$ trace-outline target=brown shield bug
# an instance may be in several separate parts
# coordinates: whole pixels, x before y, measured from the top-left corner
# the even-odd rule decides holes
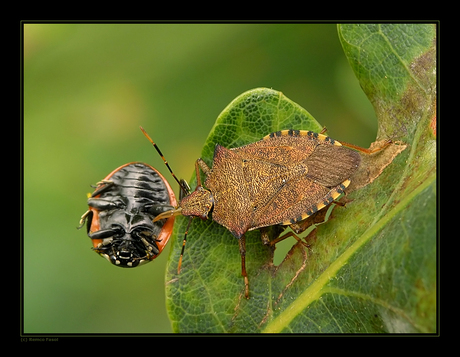
[[[154,221],[174,216],[181,215],[206,219],[212,213],[212,220],[225,227],[238,239],[241,257],[242,273],[245,284],[245,296],[249,297],[249,286],[245,263],[245,232],[276,225],[292,227],[298,234],[308,227],[305,223],[307,219],[331,204],[344,192],[351,182],[350,178],[359,168],[361,157],[355,150],[368,154],[379,151],[391,143],[390,140],[383,146],[373,150],[366,149],[345,143],[341,143],[321,133],[301,130],[282,130],[270,134],[258,141],[241,147],[228,149],[217,144],[215,148],[212,169],[202,159],[198,159],[195,163],[197,186],[194,192],[189,193],[187,188],[181,186],[186,195],[174,210],[167,211],[157,216]],[[295,236],[293,231],[270,242],[262,230],[262,243],[272,245],[289,236]],[[144,134],[159,152],[168,168],[172,171],[156,145],[142,128]],[[178,270],[179,273],[185,245],[187,233],[185,233]],[[206,176],[204,187],[201,183],[199,172],[200,167]]]

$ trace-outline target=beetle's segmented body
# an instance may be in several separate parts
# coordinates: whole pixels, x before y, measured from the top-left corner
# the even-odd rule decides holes
[[[167,243],[172,232],[174,217],[153,222],[154,218],[160,214],[175,207],[177,203],[173,192],[168,183],[160,173],[148,164],[135,162],[126,164],[116,169],[98,183],[96,189],[88,200],[89,210],[81,217],[81,227],[87,220],[87,232],[93,243],[94,250],[113,264],[122,267],[135,267],[147,263],[159,255]]]

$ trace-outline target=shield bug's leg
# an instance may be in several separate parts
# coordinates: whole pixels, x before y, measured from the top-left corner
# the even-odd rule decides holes
[[[207,164],[200,158],[195,162],[197,162],[201,169],[207,177],[209,175],[211,170]]]
[[[330,202],[330,204],[319,211],[308,217],[302,221],[297,222],[289,226],[295,233],[299,234],[303,232],[311,226],[320,224],[325,222],[327,214],[329,210],[329,207],[333,204],[344,207],[346,203],[342,203],[337,201]],[[333,210],[336,207],[334,206]]]
[[[197,183],[197,187],[202,186],[201,183],[201,177],[199,167],[200,169],[199,162],[200,159],[199,159],[195,161],[195,167]]]
[[[199,159],[195,162],[196,177],[197,179],[197,187],[201,187],[201,179],[199,170],[200,166],[206,175],[210,172],[210,171],[209,167],[205,164],[203,160]],[[190,216],[190,217],[184,237],[180,256],[178,266],[177,273],[179,274],[181,270],[181,266],[184,253],[185,249],[186,241],[188,233],[189,227],[190,227],[193,216]],[[181,189],[183,186],[183,191],[186,192],[190,193],[190,188],[187,182],[183,180],[180,181]],[[161,216],[157,216],[154,221],[159,217]],[[181,199],[183,198],[182,196]]]
[[[180,256],[178,264],[177,273],[180,274],[182,261],[185,249],[186,241],[188,233],[189,228],[193,217],[190,217],[186,230],[185,234],[184,232],[184,237],[182,247]]]
[[[324,126],[321,131],[320,134],[325,134],[327,132],[327,128]]]
[[[263,243],[267,245],[273,246],[287,238],[293,237],[299,242],[306,246],[302,239],[296,235],[300,234],[306,230],[311,226],[320,224],[325,222],[327,214],[331,205],[344,207],[347,205],[345,203],[333,200],[330,204],[319,211],[310,216],[303,220],[290,225],[289,227],[293,230],[283,235],[279,235],[278,237],[271,241],[268,239],[268,235],[262,238]]]
[[[265,227],[260,229],[261,235],[261,239],[263,244],[266,245],[270,245],[270,240],[269,238],[268,231]]]
[[[261,236],[262,243],[267,246],[273,246],[273,245],[270,240],[270,236],[274,237],[278,237],[281,236],[281,233],[286,230],[287,226],[277,225],[269,227],[264,227],[260,228]]]
[[[292,231],[282,235],[281,234],[286,228],[286,226],[283,226],[279,225],[272,228],[276,229],[274,233],[272,230],[272,234],[273,232],[277,238],[273,239],[275,240],[270,240],[269,235],[269,230],[266,228],[260,228],[261,234],[262,243],[267,246],[273,247],[278,243],[289,237],[293,237],[299,242],[305,245],[305,243]]]
[[[282,241],[290,237],[294,237],[297,241],[305,246],[307,246],[305,242],[303,242],[301,238],[300,238],[292,231],[278,237],[272,241],[271,240],[268,245],[273,246]]]
[[[239,246],[241,258],[242,275],[244,279],[245,287],[245,296],[248,300],[249,296],[249,283],[245,265],[245,256],[246,252],[245,243],[245,236],[243,235],[239,240]]]
[[[337,206],[346,207],[346,203],[344,202],[342,202],[334,200],[331,204],[335,204]],[[346,195],[346,191],[344,194]]]
[[[211,170],[204,161],[200,158],[195,161],[195,167],[197,182],[197,187],[201,186],[201,177],[199,169],[201,168],[206,177],[210,174]]]

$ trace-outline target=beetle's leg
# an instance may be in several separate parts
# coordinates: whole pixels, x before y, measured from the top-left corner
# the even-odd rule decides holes
[[[249,283],[245,265],[245,256],[246,252],[245,243],[245,235],[243,235],[239,240],[239,246],[241,258],[242,275],[244,279],[245,287],[245,296],[248,300],[249,296]]]
[[[78,225],[77,229],[81,229],[84,225],[88,217],[88,216],[92,215],[92,211],[91,210],[87,210],[81,217],[80,221],[79,222],[79,227]]]
[[[119,204],[113,202],[105,199],[97,198],[89,198],[87,202],[89,206],[98,210],[106,210],[118,208],[121,208]]]
[[[91,195],[91,197],[94,197],[102,193],[111,188],[114,184],[114,182],[109,180],[102,180],[97,183],[96,189]]]
[[[116,234],[120,234],[120,229],[107,229],[103,230],[100,230],[96,232],[90,233],[88,233],[88,236],[92,239],[103,239],[112,237]]]

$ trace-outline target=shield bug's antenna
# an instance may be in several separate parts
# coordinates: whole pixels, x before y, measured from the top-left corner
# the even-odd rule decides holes
[[[159,148],[153,141],[141,125],[140,128],[143,133],[146,137],[151,143],[154,147],[162,159],[169,170],[171,174],[178,184],[181,189],[185,194],[186,195],[190,194],[190,190],[188,186],[183,184],[182,179],[180,182],[169,165],[167,161]]]
[[[352,144],[341,141],[340,142],[343,146],[350,147],[348,148],[354,149],[368,155],[373,154],[382,150],[386,148],[391,144],[394,142],[390,139],[388,139],[380,146],[373,149],[362,148],[362,147]]]
[[[141,125],[140,128],[141,130],[146,137],[151,143],[161,157],[171,174],[179,185],[179,186],[184,194],[184,197],[191,193],[190,188],[187,182],[183,180],[178,180],[178,179],[169,165],[167,161],[159,148],[153,141]],[[194,217],[191,216],[187,225],[186,231],[184,235],[182,247],[177,270],[178,274],[180,273],[182,261],[185,249],[186,241],[191,222]],[[153,220],[153,222],[166,217],[162,217],[169,214],[170,216],[180,215],[182,209],[179,207],[178,209],[172,210],[159,215]],[[197,176],[199,174],[197,171]],[[198,179],[199,181],[199,175]]]

